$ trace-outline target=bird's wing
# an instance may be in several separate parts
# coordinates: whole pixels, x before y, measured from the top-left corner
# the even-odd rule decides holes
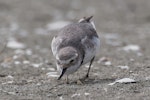
[[[51,47],[53,55],[56,56],[56,53],[57,55],[59,45],[62,43],[63,39],[58,37],[54,37],[52,40]]]
[[[81,41],[81,42],[84,47],[85,55],[83,63],[84,64],[90,61],[95,55],[98,50],[100,45],[100,41],[98,37],[93,36],[92,38],[88,38],[86,35]]]

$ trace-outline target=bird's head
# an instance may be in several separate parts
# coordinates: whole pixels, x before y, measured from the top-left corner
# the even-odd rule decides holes
[[[58,79],[58,80],[61,79],[61,78],[64,74],[70,72],[68,73],[72,73],[76,71],[77,67],[78,67],[80,62],[79,57],[79,55],[76,49],[72,47],[63,47],[65,48],[61,48],[56,56],[56,58],[57,68],[58,66],[61,71],[61,73]]]

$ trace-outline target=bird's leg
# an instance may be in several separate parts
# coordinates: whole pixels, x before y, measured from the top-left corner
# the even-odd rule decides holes
[[[86,76],[81,79],[77,80],[77,84],[80,85],[82,85],[84,80],[89,77],[89,73],[91,68],[91,66],[93,62],[95,57],[93,57],[90,62],[87,74],[86,75]]]
[[[90,77],[89,76],[89,74],[91,67],[91,66],[94,60],[95,56],[91,59],[89,66],[88,71],[85,77],[86,78]]]
[[[66,74],[66,84],[69,84],[68,74],[67,76]]]

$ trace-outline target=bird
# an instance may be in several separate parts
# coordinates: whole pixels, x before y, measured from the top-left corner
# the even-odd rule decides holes
[[[65,75],[67,76],[66,81],[68,84],[68,75],[72,74],[78,70],[81,66],[87,63],[89,63],[89,66],[85,77],[87,78],[89,77],[89,73],[96,54],[99,50],[100,46],[100,40],[98,35],[93,21],[91,21],[91,20],[93,16],[89,16],[91,17],[84,17],[77,22],[75,22],[65,26],[59,30],[57,36],[53,37],[51,44],[51,49],[54,56],[56,60],[57,72],[58,70],[59,74],[58,80],[59,80]]]

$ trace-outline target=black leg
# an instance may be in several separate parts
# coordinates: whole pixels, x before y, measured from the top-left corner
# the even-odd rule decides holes
[[[69,84],[69,79],[67,74],[66,79],[66,84]]]
[[[86,78],[90,77],[89,76],[89,71],[90,73],[91,66],[94,60],[95,56],[91,59],[90,63],[87,74],[86,73]]]

